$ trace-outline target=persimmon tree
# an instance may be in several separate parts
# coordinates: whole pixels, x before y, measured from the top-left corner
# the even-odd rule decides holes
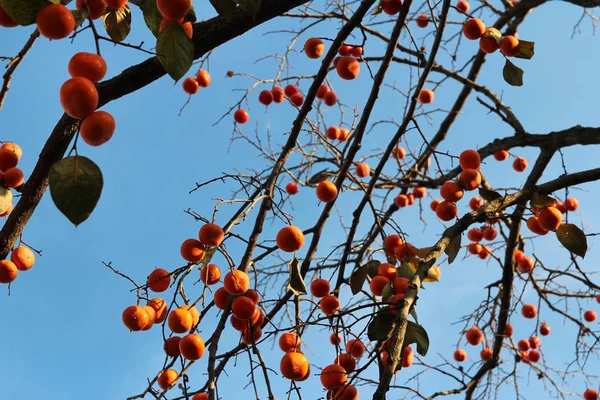
[[[35,279],[36,247],[25,242],[27,224],[47,189],[57,208],[76,226],[85,222],[101,199],[103,182],[110,179],[86,153],[86,146],[102,146],[118,133],[119,121],[101,107],[120,100],[159,79],[172,79],[185,97],[180,113],[190,112],[204,88],[212,85],[210,62],[213,50],[274,18],[285,19],[291,29],[273,33],[291,38],[286,48],[256,58],[275,62],[267,77],[236,70],[226,75],[247,85],[215,121],[215,129],[230,129],[232,143],[241,143],[260,156],[252,173],[239,173],[240,164],[195,185],[192,191],[210,196],[206,189],[224,181],[231,189],[231,197],[215,199],[213,210],[185,210],[198,224],[198,232],[190,232],[169,268],[118,267],[105,260],[106,271],[132,284],[131,303],[114,312],[133,336],[147,330],[163,340],[165,357],[153,376],[139,378],[129,398],[218,399],[220,386],[238,385],[240,398],[307,398],[303,391],[312,383],[323,385],[322,399],[435,398],[439,397],[492,398],[502,389],[519,399],[520,370],[532,371],[544,383],[545,397],[598,399],[598,378],[587,365],[596,359],[600,332],[595,326],[600,290],[585,259],[593,233],[573,218],[580,205],[571,188],[600,180],[600,169],[580,169],[564,162],[563,151],[600,144],[600,127],[576,127],[533,134],[517,115],[532,110],[513,110],[498,92],[527,90],[527,63],[545,36],[521,38],[517,30],[547,0],[480,2],[373,0],[316,3],[299,0],[210,0],[219,16],[201,21],[190,0],[79,0],[70,3],[47,0],[0,0],[1,29],[33,29],[19,54],[2,56],[6,69],[0,95],[0,107],[10,99],[10,82],[37,40],[77,40],[85,34],[94,38],[90,52],[74,54],[68,63],[69,78],[56,98],[66,112],[53,128],[29,177],[17,165],[23,155],[18,143],[4,142],[0,151],[0,211],[6,218],[0,234],[0,281],[15,291],[23,274]],[[482,289],[480,303],[456,316],[463,333],[445,354],[431,355],[428,330],[446,328],[420,325],[417,299],[435,295],[436,285],[460,258],[474,258],[489,266],[490,284]],[[504,131],[489,143],[479,141],[476,133],[454,129],[470,96],[476,96],[483,112],[502,122]],[[571,326],[573,355],[569,366],[552,365],[545,360],[544,338],[553,332],[547,321],[555,314]],[[128,51],[147,53],[149,58],[105,80],[112,59],[101,56],[104,46],[124,46]],[[292,107],[296,115],[285,134],[276,135],[263,126],[251,127],[252,115],[267,106],[269,119],[277,120],[279,107]],[[331,343],[333,357],[308,354],[303,337],[313,331]],[[486,177],[496,168],[523,175],[523,183],[504,188]],[[334,90],[359,78],[369,82],[368,94],[342,99]],[[495,57],[505,62],[492,85],[477,82],[486,60]],[[436,90],[451,81],[457,88],[451,109],[436,108]],[[549,245],[533,247],[547,234],[568,260],[559,266],[544,254]],[[238,358],[248,358],[246,389],[229,379],[226,372],[238,365]],[[128,43],[128,34],[134,29],[149,30],[156,39],[155,45]],[[432,391],[418,382],[425,374],[448,381],[448,389]],[[406,230],[402,219],[412,213],[427,227],[425,233]],[[598,0],[568,0],[594,22],[589,9],[600,6]],[[335,246],[321,246],[331,225],[343,228]],[[465,146],[458,152],[445,151],[446,139],[458,135]],[[315,204],[293,202],[299,192],[314,192]],[[398,95],[398,104],[381,104],[384,90]],[[311,208],[312,221],[293,217],[298,208]],[[280,352],[280,366],[265,362],[265,352]],[[564,172],[554,177],[547,174],[550,164],[559,162]],[[298,51],[308,67],[297,68],[290,57]],[[369,150],[365,143],[377,133],[379,150]],[[387,109],[388,120],[374,118],[377,107]],[[569,389],[575,381],[585,383],[585,394]],[[522,147],[537,151],[532,160],[521,155]],[[235,344],[223,338],[237,330]]]

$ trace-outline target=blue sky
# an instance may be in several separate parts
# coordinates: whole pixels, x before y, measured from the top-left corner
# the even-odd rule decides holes
[[[0,368],[5,399],[23,400],[45,397],[60,400],[86,398],[92,400],[121,399],[143,391],[145,381],[160,369],[164,360],[160,330],[131,333],[121,324],[121,311],[136,300],[130,284],[101,265],[104,260],[141,283],[154,267],[173,269],[184,264],[178,252],[182,240],[196,236],[200,225],[182,211],[190,208],[209,217],[217,197],[230,197],[234,185],[218,183],[188,195],[194,184],[227,172],[249,172],[266,166],[255,150],[237,140],[229,149],[233,126],[230,116],[214,127],[216,119],[241,97],[240,91],[253,83],[249,78],[225,78],[227,69],[271,79],[278,67],[272,60],[253,63],[264,55],[283,52],[290,36],[282,33],[265,36],[266,32],[290,28],[290,21],[279,18],[215,50],[210,59],[211,87],[199,91],[180,117],[178,113],[187,96],[168,77],[102,108],[114,115],[118,128],[112,141],[96,149],[80,144],[80,153],[93,159],[102,169],[105,183],[101,199],[93,215],[76,230],[56,209],[47,194],[24,231],[24,241],[43,251],[32,270],[20,274],[8,296],[0,297],[4,329],[0,329],[0,341],[4,343]],[[498,53],[488,57],[479,81],[503,97],[530,133],[547,133],[576,125],[599,126],[596,97],[600,83],[596,78],[600,58],[589,20],[583,21],[581,34],[570,36],[583,10],[558,1],[537,8],[520,28],[519,37],[536,42],[536,55],[531,61],[516,61],[525,71],[525,87],[514,88],[501,81],[502,58]],[[39,39],[15,74],[4,109],[0,112],[1,140],[16,141],[24,150],[20,165],[28,177],[49,134],[62,112],[58,98],[59,86],[68,78],[67,65],[70,56],[79,51],[95,51],[89,31],[73,42]],[[486,295],[483,286],[499,278],[497,266],[470,257],[442,267],[442,282],[428,285],[418,301],[419,322],[427,329],[432,342],[426,363],[441,363],[440,355],[450,359],[462,325],[450,325],[473,308]],[[440,150],[456,155],[466,148],[479,147],[512,133],[495,115],[487,115],[473,95]],[[273,105],[265,112],[254,91],[250,96],[250,122],[241,128],[244,133],[265,139],[269,128],[274,148],[284,143],[297,111],[287,104]],[[544,357],[557,369],[572,360],[576,333],[572,325],[542,309],[543,317],[552,328],[552,335],[542,340]],[[444,227],[428,209],[429,199],[424,204],[425,227],[413,209],[400,211],[396,220],[418,248],[432,245]],[[317,202],[312,188],[303,188],[288,206],[300,228],[312,227],[323,206]],[[357,81],[345,82],[333,75],[329,77],[343,104],[363,106],[370,85],[365,67]],[[330,333],[314,328],[305,335],[308,359],[320,368],[332,362],[336,351],[326,342]],[[111,77],[146,58],[145,53],[101,43]],[[526,178],[511,169],[509,160],[501,164],[489,159],[482,169],[494,187],[516,187]],[[588,184],[573,192],[580,200],[584,226],[588,232],[598,232],[599,211],[588,205],[597,203],[598,185]],[[247,358],[239,357],[238,368],[230,368],[219,389],[222,399],[240,398],[239,388],[246,380]],[[535,252],[552,267],[564,266],[569,256],[550,235],[535,241]],[[0,30],[0,56],[16,55],[34,27]],[[402,116],[405,99],[386,87],[372,121]],[[575,147],[564,151],[569,172],[598,167],[595,149]],[[382,124],[369,133],[358,156],[364,156],[386,145],[395,128]],[[323,256],[344,238],[334,212],[318,249]],[[436,91],[435,103],[427,108],[449,110],[460,87],[449,80]],[[519,365],[523,397],[538,397],[543,388],[527,365]],[[314,74],[320,64],[299,54],[292,56],[292,75]],[[455,385],[438,374],[420,377],[420,387],[426,394]],[[153,42],[136,8],[130,43]],[[347,224],[360,197],[354,193],[345,193],[337,204]],[[406,89],[410,81],[409,68],[393,66],[388,81]],[[514,316],[515,338],[528,337],[535,329],[534,323]],[[306,400],[323,396],[317,376],[302,384]],[[190,371],[192,390],[205,382],[206,358]],[[598,258],[594,238],[590,238],[590,250],[582,266],[586,271],[597,271]],[[267,342],[261,346],[268,364],[277,367],[282,353]],[[318,26],[297,43],[297,50],[308,36],[334,36],[336,24]],[[426,136],[431,138],[444,115],[444,111],[433,114],[432,125],[420,120]],[[272,377],[277,398],[284,398],[290,384],[280,377]],[[457,63],[465,62],[477,48],[476,41],[463,44]],[[267,225],[262,238],[271,240],[284,223],[277,220]],[[553,179],[561,173],[559,160],[555,159],[541,181]],[[212,313],[200,324],[205,337],[211,334],[216,318]],[[366,55],[381,55],[382,45],[372,38],[365,48]],[[239,235],[249,234],[256,213],[251,213],[248,221],[235,229]],[[586,385],[580,378],[569,381],[569,390],[581,394]],[[230,240],[227,247],[237,262],[244,247]],[[419,369],[415,366],[397,376],[396,384],[402,384]],[[213,16],[212,8],[196,4],[199,18]],[[225,223],[233,209],[223,206],[216,223]],[[515,153],[533,161],[536,151],[518,148]],[[223,344],[236,344],[238,335],[227,330]],[[467,367],[478,359],[479,348],[470,348]],[[339,110],[326,110],[329,121],[339,121]],[[450,68],[450,58],[442,51],[438,62]],[[417,40],[432,29],[419,30],[410,24]],[[499,399],[514,399],[513,391],[500,391]],[[406,136],[414,147],[418,138],[414,130]],[[389,398],[404,398],[405,392],[397,389]],[[598,371],[597,359],[592,359],[589,372]],[[361,389],[361,398],[369,398],[372,389]],[[304,80],[299,87],[306,92],[310,83]],[[189,292],[200,293],[200,286],[190,286]],[[582,301],[583,309],[599,306]],[[225,259],[216,257],[214,262],[225,266]],[[531,292],[524,298],[537,303]],[[424,41],[431,48],[431,34]],[[242,396],[252,396],[251,387]],[[362,222],[363,233],[370,222]],[[341,297],[348,300],[349,288]],[[382,28],[388,34],[390,23]],[[410,43],[405,34],[401,42]],[[579,212],[573,220],[580,223]]]

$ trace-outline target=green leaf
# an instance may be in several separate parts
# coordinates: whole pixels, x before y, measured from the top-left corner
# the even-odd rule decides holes
[[[0,214],[5,213],[10,207],[12,205],[13,195],[10,189],[6,188],[4,185],[0,185]]]
[[[509,84],[513,86],[517,86],[519,87],[523,85],[523,70],[515,65],[507,59],[505,65],[503,69],[503,76],[505,81]]]
[[[183,27],[178,24],[169,24],[164,31],[159,34],[156,47],[159,60],[169,75],[176,81],[183,77],[188,71],[192,65],[194,53],[194,46],[192,41],[185,33]]]
[[[382,291],[382,301],[385,302],[389,302],[393,296],[394,295],[393,291],[393,287],[392,282],[388,282],[384,287]]]
[[[517,58],[527,59],[531,59],[534,55],[534,47],[535,43],[533,42],[526,41],[522,40],[519,40],[519,48],[518,53],[514,56]]]
[[[411,308],[410,315],[414,318],[416,323],[418,324],[418,319],[417,315],[416,310],[413,306],[413,308]]]
[[[159,33],[159,28],[163,18],[156,5],[156,0],[143,0],[140,6],[146,24],[155,37],[158,37]]]
[[[84,21],[88,18],[89,15],[87,11],[73,10],[71,10],[71,14],[72,13],[75,20],[75,26],[78,27],[82,25]]]
[[[201,263],[204,265],[209,264],[212,259],[212,258],[216,252],[217,248],[218,247],[208,247],[210,248],[206,249],[205,253],[202,259]]]
[[[444,251],[445,253],[448,257],[448,263],[450,264],[454,261],[460,250],[461,246],[461,235],[459,235],[452,239]]]
[[[100,168],[91,160],[82,156],[70,156],[55,163],[51,168],[49,175],[49,184],[51,196],[57,208],[76,226],[80,224],[88,218],[97,204],[101,194],[103,186],[103,178]]]
[[[546,195],[542,195],[537,193],[533,193],[530,202],[531,207],[538,208],[544,208],[554,206],[558,204],[557,200],[551,197]]]
[[[503,197],[498,192],[483,188],[479,188],[479,191],[478,189],[479,194],[485,201],[490,202]]]
[[[499,45],[500,44],[502,37],[502,36],[501,32],[497,29],[493,27],[488,27],[485,32],[483,36],[484,37],[493,37],[496,41]]]
[[[127,4],[118,9],[110,9],[101,17],[107,32],[111,39],[118,43],[122,41],[129,35],[131,28],[131,10]]]
[[[559,227],[556,231],[556,235],[560,243],[567,249],[571,252],[583,258],[584,258],[588,248],[587,239],[583,231],[575,225],[566,223],[559,226]]]
[[[367,330],[367,334],[370,341],[383,341],[387,340],[390,336],[394,328],[396,316],[392,313],[388,306],[387,308],[384,308],[378,312],[370,323]]]
[[[210,0],[210,2],[213,6],[219,15],[229,21],[232,17],[233,12],[236,7],[236,4],[234,0]]]
[[[352,273],[350,280],[351,291],[355,295],[361,291],[368,274],[369,269],[367,265],[365,265],[360,267]]]
[[[243,9],[247,12],[254,17],[258,12],[260,10],[261,4],[261,0],[236,0],[237,4]]]
[[[366,266],[368,273],[369,278],[373,278],[379,274],[378,271],[381,264],[381,262],[377,260],[371,260],[364,265],[365,268]]]
[[[413,343],[417,343],[417,351],[420,355],[424,357],[427,353],[429,348],[429,341],[428,334],[422,326],[415,323],[411,321],[407,321],[408,326],[407,327],[404,341],[403,346],[407,346]]]
[[[411,267],[406,261],[402,260],[400,265],[397,269],[398,273],[398,277],[402,277],[410,280],[414,274],[416,270]],[[421,286],[420,289],[425,289],[421,282]]]
[[[23,26],[31,25],[35,23],[39,11],[52,3],[46,0],[0,0],[0,5],[11,18]]]
[[[301,274],[299,266],[299,262],[295,256],[290,263],[290,277],[288,287],[288,289],[292,291],[296,296],[303,295],[307,294],[307,289]]]

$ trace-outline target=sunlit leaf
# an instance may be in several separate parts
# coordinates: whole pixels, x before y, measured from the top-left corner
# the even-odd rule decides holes
[[[56,206],[73,224],[77,226],[86,220],[91,214],[97,204],[101,194],[103,186],[103,178],[100,168],[91,160],[82,156],[72,156],[61,160],[54,164],[50,170],[49,175],[49,184],[51,196]]]
[[[116,42],[121,42],[127,37],[131,30],[131,10],[127,4],[122,7],[117,9],[110,9],[101,17],[109,37]]]
[[[559,226],[559,227],[556,231],[556,235],[560,243],[567,249],[571,252],[583,258],[584,258],[588,248],[587,239],[584,233],[580,228],[573,224],[568,224],[566,223]]]
[[[288,289],[292,291],[296,296],[303,295],[307,294],[307,289],[303,279],[300,271],[299,262],[295,256],[289,265],[290,269],[290,276],[289,280]]]
[[[526,41],[522,40],[519,40],[519,50],[517,54],[514,56],[517,58],[527,59],[531,59],[534,55],[534,47],[535,43],[533,42]]]
[[[0,185],[0,214],[5,213],[10,207],[12,205],[13,195],[10,189],[6,188],[4,185]]]
[[[509,84],[513,86],[517,86],[519,87],[523,85],[523,70],[516,66],[510,61],[507,58],[503,70],[503,76],[505,81]]]
[[[491,37],[495,39],[498,44],[500,44],[502,37],[502,36],[501,32],[497,29],[493,27],[488,27],[485,32],[483,36],[484,37]]]
[[[385,0],[383,0],[379,2],[376,7],[372,12],[371,15],[377,15],[382,13],[383,11],[383,1]]]

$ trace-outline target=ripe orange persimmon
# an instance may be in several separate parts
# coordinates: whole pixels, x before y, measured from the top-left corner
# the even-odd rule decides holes
[[[554,206],[563,214],[566,213],[567,209],[565,203],[558,203]]]
[[[522,306],[521,313],[525,318],[531,319],[535,318],[537,314],[537,310],[535,306],[532,304],[526,304]]]
[[[184,22],[184,21],[183,17],[176,22],[184,29],[185,34],[191,39],[193,35],[193,27],[191,22]],[[171,23],[175,23],[175,21],[171,21],[163,18],[159,27],[159,32],[162,32]]]
[[[423,28],[427,27],[429,23],[429,19],[428,15],[424,14],[420,14],[416,19],[416,23],[418,27]]]
[[[488,257],[491,253],[491,249],[487,246],[482,246],[482,250],[481,251],[478,255],[480,259],[484,260],[488,258]]]
[[[356,368],[356,360],[352,355],[345,353],[343,353],[336,357],[335,361],[334,359],[334,364],[338,364],[338,365],[342,366],[347,373],[349,373],[353,372]]]
[[[167,315],[168,308],[166,302],[161,298],[154,298],[147,301],[147,305],[153,308],[155,312],[155,323],[162,323],[166,319]]]
[[[333,345],[339,345],[341,342],[342,338],[340,334],[332,333],[330,336],[330,343]]]
[[[350,136],[350,134],[349,130],[345,128],[341,128],[340,130],[340,134],[338,139],[340,142],[344,142],[348,140]]]
[[[68,71],[72,78],[83,77],[88,79],[94,83],[98,82],[103,79],[107,71],[107,65],[103,57],[96,54],[85,52],[78,52],[70,60],[68,66]],[[88,0],[88,5],[90,4]]]
[[[208,223],[203,225],[199,231],[199,238],[202,243],[207,246],[219,246],[223,240],[224,236],[224,232],[222,228],[218,225],[213,223]]]
[[[168,325],[172,332],[177,333],[184,333],[188,331],[192,328],[193,324],[193,318],[192,313],[185,308],[177,308],[170,312],[167,319]]]
[[[491,54],[498,50],[499,48],[499,44],[495,38],[491,36],[482,36],[480,39],[479,46],[481,50],[482,51],[487,54]]]
[[[326,135],[329,140],[335,140],[339,139],[340,133],[340,129],[336,126],[332,126],[328,128],[326,132]]]
[[[162,292],[168,289],[170,284],[171,278],[168,271],[161,268],[157,268],[151,272],[147,279],[148,288],[155,292]]]
[[[464,186],[465,190],[470,191],[475,190],[481,183],[481,175],[478,170],[472,169],[465,169],[460,173],[459,179],[460,183]]]
[[[4,171],[9,170],[7,169],[14,168],[18,164],[19,158],[18,154],[16,152],[12,151],[7,148],[0,148],[0,169]]]
[[[335,200],[338,194],[338,190],[334,183],[330,181],[323,181],[318,184],[316,191],[317,198],[321,201],[327,203],[331,202]]]
[[[424,104],[429,104],[433,102],[434,98],[434,92],[430,89],[424,89],[420,92],[419,97],[419,101]]]
[[[524,172],[528,165],[528,161],[524,158],[520,157],[516,158],[515,159],[512,165],[514,170],[518,172]]]
[[[593,322],[596,320],[597,316],[596,312],[592,310],[586,310],[583,315],[586,322]]]
[[[191,0],[157,0],[156,5],[159,11],[164,18],[171,21],[176,21],[180,19],[185,17],[188,13],[192,5]]]
[[[475,346],[475,345],[479,345],[483,340],[483,335],[480,329],[474,326],[473,327],[467,330],[465,334],[466,339],[468,343]]]
[[[523,251],[519,250],[520,249],[515,249],[514,254],[515,261],[518,263],[519,262],[524,258],[524,254]]]
[[[254,326],[254,328],[253,329],[249,327],[243,331],[242,332],[242,342],[246,344],[247,345],[251,345],[255,343],[259,340],[262,335],[262,329],[258,326]]]
[[[272,91],[266,90],[262,90],[259,94],[258,99],[260,103],[266,106],[270,105],[273,101],[274,97]]]
[[[583,393],[583,396],[584,400],[598,400],[599,396],[597,391],[595,389],[589,388]]]
[[[45,7],[37,13],[36,21],[38,29],[41,35],[49,39],[59,40],[65,38],[71,34],[75,27],[75,20],[71,11],[65,6],[61,4],[52,4]]]
[[[475,150],[465,150],[460,154],[459,159],[460,166],[464,169],[478,169],[481,163],[481,159],[479,153]]]
[[[523,352],[529,350],[530,346],[530,344],[528,340],[526,339],[522,339],[518,341],[517,346],[519,349],[519,350]]]
[[[509,323],[507,323],[505,327],[504,334],[507,337],[512,337],[513,333],[513,326]]]
[[[290,84],[284,88],[284,92],[287,97],[291,97],[294,94],[298,92],[298,88],[294,85]]]
[[[537,349],[540,347],[541,343],[540,338],[534,335],[529,338],[529,344],[531,349]]]
[[[298,186],[296,182],[289,182],[285,187],[286,192],[290,195],[294,195],[298,193]]]
[[[366,163],[358,163],[356,167],[356,175],[361,178],[367,177],[370,173],[370,168],[368,164]]]
[[[464,192],[462,188],[459,184],[454,181],[447,181],[441,186],[440,193],[441,197],[450,202],[455,202],[460,200],[464,196]]]
[[[324,279],[320,278],[312,281],[310,285],[310,291],[313,296],[319,298],[321,298],[329,294],[330,290],[330,282]]]
[[[360,72],[360,64],[354,57],[350,56],[342,56],[339,60],[336,66],[337,73],[342,79],[347,80],[351,80],[356,79]]]
[[[323,42],[319,39],[314,37],[307,40],[304,45],[304,51],[308,58],[314,59],[318,59],[323,55],[325,47]]]
[[[165,342],[164,341],[163,349],[168,356],[173,357],[178,357],[181,353],[179,348],[179,344],[182,338],[178,336],[173,336],[168,338],[167,338]]]
[[[483,206],[484,203],[482,198],[481,198],[477,196],[470,199],[469,203],[469,207],[474,211],[478,210],[479,208]]]
[[[3,181],[5,185],[10,188],[17,188],[21,186],[24,182],[24,174],[22,170],[16,167],[13,167],[6,170],[3,175]]]
[[[60,92],[60,101],[63,108],[68,115],[76,119],[82,119],[93,113],[97,109],[99,98],[98,93],[92,81],[86,78],[80,77],[68,79],[61,87]]]
[[[360,340],[356,339],[352,339],[347,342],[346,347],[346,352],[352,355],[353,357],[358,358],[362,357],[366,351],[366,349],[364,345]]]
[[[504,55],[508,57],[512,57],[516,55],[519,51],[519,40],[514,36],[510,35],[508,36],[504,36],[501,40],[500,46],[500,50]]]
[[[487,347],[480,351],[480,357],[482,360],[483,361],[487,361],[491,359],[493,355],[493,351],[491,348]]]
[[[334,91],[330,90],[325,94],[323,99],[325,104],[330,107],[335,105],[337,103],[338,99],[337,95]]]
[[[482,229],[483,236],[486,240],[490,241],[494,240],[497,236],[498,232],[497,229],[492,226],[484,226]]]
[[[351,54],[352,56],[357,58],[362,56],[363,54],[363,48],[360,46],[358,46],[353,49]]]
[[[398,274],[398,272],[395,266],[389,263],[381,263],[378,269],[378,274],[382,276],[385,276],[388,280],[392,281],[396,279]]]
[[[392,150],[392,157],[397,160],[401,160],[405,158],[406,156],[406,151],[403,147],[399,146]]]
[[[211,77],[208,71],[202,69],[197,72],[196,76],[196,80],[197,80],[200,86],[205,88],[209,86],[211,82]]]
[[[471,228],[468,232],[467,234],[467,238],[472,241],[475,242],[480,242],[483,238],[483,232],[479,229],[475,228]]]
[[[140,331],[148,324],[149,318],[148,314],[144,308],[136,305],[133,305],[128,307],[123,311],[122,316],[122,320],[125,326],[132,331]]]
[[[394,204],[398,207],[401,208],[405,207],[409,205],[409,199],[407,195],[403,194],[399,194],[394,200]]]
[[[384,288],[390,281],[387,277],[380,275],[378,275],[373,278],[370,283],[370,289],[373,295],[377,296],[381,296]]]
[[[161,372],[157,380],[158,385],[164,390],[170,389],[173,385],[174,386],[178,379],[178,372],[172,369],[168,369]]]
[[[316,96],[316,98],[321,99],[323,99],[325,96],[330,90],[328,86],[324,84],[322,85],[321,85],[317,91]]]
[[[408,279],[403,277],[398,277],[393,280],[392,285],[394,294],[398,295],[399,294],[405,294],[407,290],[410,283]]]
[[[534,267],[535,263],[533,259],[529,257],[523,256],[520,261],[516,262],[518,263],[518,271],[521,273],[528,273],[532,271]]]
[[[402,364],[402,368],[407,368],[411,366],[414,360],[414,354],[413,350],[410,346],[406,346],[404,349],[403,353]]]
[[[486,29],[485,25],[481,19],[475,18],[470,18],[463,26],[463,33],[466,38],[470,40],[476,40],[482,37]]]
[[[298,92],[289,97],[290,101],[294,106],[299,107],[303,104],[304,98],[304,96],[300,93]]]
[[[8,14],[1,6],[0,8],[0,26],[8,28],[17,26],[20,24],[14,20]]]
[[[12,250],[11,257],[11,261],[14,263],[18,270],[23,271],[29,270],[33,266],[35,262],[35,256],[33,252],[28,248],[24,246],[18,246]]]
[[[0,148],[0,150],[7,150],[11,151],[17,155],[17,160],[21,158],[22,156],[22,150],[20,146],[15,143],[9,142],[5,142]]]
[[[193,361],[200,359],[203,355],[205,351],[205,345],[203,339],[199,335],[193,334],[188,334],[181,339],[179,343],[179,349],[181,354],[185,359]]]
[[[494,153],[493,157],[498,161],[503,161],[507,159],[509,155],[508,151],[504,150],[498,150],[498,151]]]
[[[292,351],[285,353],[280,362],[280,371],[284,377],[291,380],[298,381],[305,377],[309,371],[309,366],[307,358],[301,353]]]
[[[122,7],[129,2],[127,1],[129,0],[105,0],[109,8],[117,9]]]
[[[304,242],[304,235],[301,229],[295,226],[288,226],[281,229],[278,233],[276,237],[276,243],[279,248],[283,251],[288,252],[294,252],[298,250],[303,246]]]
[[[142,331],[146,331],[151,329],[155,322],[156,318],[156,313],[154,309],[150,306],[147,305],[142,307],[147,313],[148,315],[148,321],[146,325],[142,330]]]
[[[443,202],[442,201],[437,199],[434,199],[430,204],[430,209],[435,212],[439,204]]]
[[[396,234],[391,234],[393,235],[389,235],[385,238],[384,243],[386,249],[390,255],[394,255],[397,249],[403,242],[403,240]]]
[[[199,90],[200,87],[198,81],[193,77],[188,77],[183,81],[182,86],[184,92],[190,95],[196,94]]]
[[[400,10],[402,6],[402,1],[400,0],[383,0],[382,4],[382,8],[385,13],[389,15],[396,15]]]
[[[240,124],[244,124],[249,121],[249,116],[248,112],[242,109],[237,109],[234,114],[234,121]]]
[[[196,393],[192,398],[192,400],[207,400],[209,399],[209,395],[206,393]]]
[[[221,275],[221,270],[217,265],[213,264],[207,264],[203,265],[200,271],[200,277],[201,281],[208,285],[213,285],[219,282]]]
[[[437,205],[435,210],[436,214],[440,220],[445,221],[449,221],[457,217],[458,213],[458,210],[456,206],[453,202],[445,201]]]
[[[456,7],[458,10],[464,13],[466,13],[468,12],[470,8],[470,4],[465,0],[461,0],[457,3]]]
[[[225,275],[224,280],[224,287],[227,292],[231,295],[239,295],[244,294],[248,290],[250,285],[250,281],[249,277],[245,272],[238,270],[232,270]]]
[[[453,356],[455,361],[460,362],[464,362],[467,358],[467,354],[465,350],[461,349],[458,349],[454,352]]]
[[[557,229],[561,225],[562,221],[562,214],[557,208],[553,207],[548,207],[541,210],[538,216],[538,221],[541,228],[548,231],[553,231]]]
[[[330,389],[344,386],[347,380],[347,373],[344,368],[340,365],[336,364],[332,364],[327,366],[321,371],[320,378],[322,384],[325,388]]]
[[[401,259],[407,258],[410,257],[415,256],[417,252],[417,250],[411,243],[405,242],[399,245],[396,249],[395,254],[396,258]]]
[[[112,137],[116,129],[116,122],[114,118],[110,113],[103,111],[95,111],[84,119],[81,125],[80,130],[81,137],[88,145],[95,146],[99,146],[109,141]]]
[[[18,274],[18,269],[16,265],[12,261],[6,260],[0,260],[0,283],[7,284],[13,282],[16,278]]]
[[[328,316],[332,315],[339,311],[341,306],[338,298],[332,295],[328,295],[323,297],[319,303],[319,306],[322,312]]]
[[[478,255],[482,250],[482,246],[478,243],[474,242],[470,244],[467,247],[468,252],[473,255]]]
[[[281,350],[285,352],[294,351],[299,350],[301,343],[301,337],[294,332],[286,332],[280,336],[278,343]]]
[[[185,240],[182,244],[180,248],[180,253],[184,260],[191,262],[196,263],[200,262],[203,258],[205,254],[205,246],[198,240],[191,238]]]
[[[232,309],[231,307],[232,312],[238,319],[243,320],[250,320],[255,314],[256,308],[256,304],[252,300],[244,296],[240,296],[235,298],[232,304]]]
[[[565,201],[565,206],[568,211],[574,211],[578,209],[579,205],[579,201],[575,198],[567,198]]]
[[[540,226],[539,222],[539,218],[536,216],[531,216],[526,222],[526,224],[529,230],[533,233],[540,235],[545,235],[549,232]]]

